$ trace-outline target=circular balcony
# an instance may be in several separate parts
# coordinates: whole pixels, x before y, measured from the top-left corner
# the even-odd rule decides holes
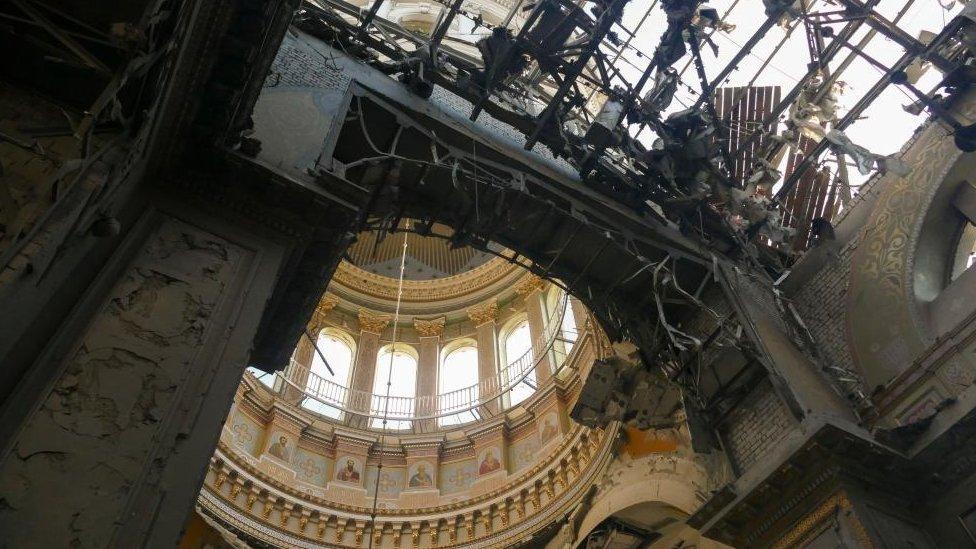
[[[562,342],[561,321],[569,302],[563,297],[547,319],[546,329],[531,350],[506,364],[490,381],[425,398],[385,400],[367,391],[358,396],[355,391],[311,373],[297,362],[264,384],[250,374],[245,377],[211,463],[211,468],[198,500],[198,512],[217,529],[253,545],[287,547],[337,546],[342,547],[511,547],[524,543],[572,510],[610,462],[617,426],[595,431],[570,422],[567,415],[594,360],[613,353],[606,338],[592,322],[585,322],[571,349],[530,397],[513,407],[499,406],[513,389],[543,363],[534,356],[551,356]],[[371,419],[381,418],[388,404],[387,417],[407,418],[414,428],[393,433],[372,428]],[[300,405],[305,398],[341,411],[340,419],[315,413]],[[438,429],[438,419],[467,412],[480,420]],[[310,373],[305,383],[296,382],[296,373]],[[478,411],[499,405],[493,416]],[[435,426],[427,432],[419,427],[425,424]],[[462,401],[477,392],[477,400]]]
[[[509,407],[511,392],[529,379],[542,379],[538,372],[540,363],[547,362],[551,367],[545,374],[545,378],[558,379],[569,361],[564,349],[578,339],[579,334],[567,328],[564,319],[570,305],[568,297],[563,294],[545,322],[543,330],[523,353],[503,366],[493,375],[482,379],[476,384],[439,394],[414,396],[390,396],[352,388],[318,374],[308,365],[293,359],[286,370],[269,376],[261,376],[264,383],[282,394],[297,395],[301,405],[312,412],[328,410],[330,414],[319,414],[330,421],[352,422],[356,419],[367,419],[365,425],[382,428],[382,420],[394,421],[401,425],[408,423],[415,432],[425,432],[433,426],[443,426],[441,420],[449,417],[466,419],[451,423],[462,424],[488,418]]]

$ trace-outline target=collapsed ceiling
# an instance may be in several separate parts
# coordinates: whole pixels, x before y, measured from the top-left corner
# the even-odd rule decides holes
[[[925,108],[955,126],[959,147],[971,147],[971,130],[945,113],[943,105],[972,81],[959,17],[938,32],[912,33],[898,24],[921,7],[909,0],[879,11],[878,0],[809,1],[765,0],[762,8],[733,2],[722,12],[695,0],[570,2],[565,0],[519,1],[502,19],[461,0],[443,5],[428,35],[379,16],[386,0],[376,0],[362,8],[342,0],[318,0],[306,3],[295,21],[300,28],[397,77],[416,93],[427,98],[438,85],[470,102],[472,120],[483,111],[523,132],[527,150],[541,144],[577,168],[587,185],[647,216],[661,218],[734,256],[751,241],[760,245],[758,256],[773,271],[778,271],[829,229],[829,221],[855,187],[848,167],[865,173],[908,170],[892,156],[872,152],[844,133],[893,85],[911,100],[915,115]],[[846,109],[836,94],[865,64],[880,73],[860,99]],[[788,91],[778,84],[762,92],[754,83],[783,62],[781,54],[795,55],[785,62],[805,68]],[[718,53],[717,39],[739,27],[752,33],[716,67],[710,52]],[[801,213],[794,203],[798,184],[829,195]],[[745,87],[726,85],[759,51],[764,61]],[[641,52],[639,42],[663,16],[664,30],[652,55]],[[935,90],[922,92],[916,86],[929,67],[928,82],[937,77]],[[802,65],[790,45],[805,40],[806,50]],[[943,20],[962,9],[961,5],[942,6]],[[450,30],[462,27],[470,31],[458,37]],[[874,50],[883,41],[885,60]],[[693,66],[695,77],[684,74]]]

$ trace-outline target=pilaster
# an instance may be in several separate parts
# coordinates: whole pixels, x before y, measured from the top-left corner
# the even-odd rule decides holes
[[[479,395],[485,395],[495,393],[498,389],[498,375],[499,369],[498,358],[497,321],[498,307],[497,301],[491,300],[468,310],[469,319],[476,325],[476,336],[478,351]],[[495,400],[481,407],[482,414],[493,415],[497,414],[500,410],[499,402]]]

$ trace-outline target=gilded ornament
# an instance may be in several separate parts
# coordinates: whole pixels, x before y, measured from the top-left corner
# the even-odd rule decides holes
[[[481,325],[486,323],[495,321],[498,313],[498,302],[494,299],[468,309],[468,316],[475,325]]]
[[[432,337],[441,335],[444,329],[446,318],[444,317],[428,320],[418,319],[414,319],[414,326],[416,330],[421,337]]]
[[[839,510],[850,512],[853,507],[846,494],[842,492],[831,496],[819,507],[798,522],[791,531],[790,531],[774,545],[774,549],[783,549],[796,546],[800,540],[810,533],[813,528],[822,523]],[[874,545],[864,526],[857,517],[851,514],[849,518],[851,519],[855,537],[860,548],[872,548]]]
[[[217,475],[214,483],[214,487],[219,490],[227,479],[226,473],[222,472]]]
[[[299,522],[299,531],[303,533],[305,530],[309,521],[309,517],[303,515],[300,519]]]
[[[238,484],[234,484],[231,488],[230,494],[230,498],[233,502],[237,497],[241,491],[243,487],[242,485]]]
[[[387,327],[391,319],[390,315],[381,314],[372,312],[361,308],[358,312],[358,320],[361,331],[379,334]]]
[[[518,283],[515,288],[516,294],[520,296],[524,296],[536,290],[542,290],[545,284],[544,280],[539,277],[534,275],[530,275]]]
[[[257,495],[253,494],[249,494],[247,498],[246,505],[247,503],[247,509],[250,510],[252,509],[254,504],[257,500],[258,499]]]

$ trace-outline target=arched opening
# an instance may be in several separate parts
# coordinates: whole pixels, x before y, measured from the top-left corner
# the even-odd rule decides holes
[[[537,378],[534,366],[534,353],[529,325],[527,320],[520,320],[504,333],[504,346],[503,377],[510,383],[521,378],[509,391],[507,401],[509,407],[516,406],[531,396],[537,388]]]
[[[548,293],[546,297],[547,314],[550,321],[559,323],[553,346],[553,353],[555,361],[554,367],[558,368],[566,359],[571,352],[579,336],[579,330],[571,299],[563,290],[554,286]]]
[[[441,362],[438,372],[438,407],[440,412],[461,408],[467,403],[477,402],[480,396],[478,383],[479,379],[478,356],[477,346],[466,342],[460,346],[446,352]],[[459,425],[475,418],[470,413],[466,411],[440,417],[437,422],[441,426]]]
[[[408,419],[413,417],[415,409],[415,398],[418,362],[416,353],[410,346],[400,344],[383,347],[378,353],[373,382],[373,394],[370,411],[373,416],[369,426],[380,429],[403,430],[411,428],[412,422]]]
[[[325,403],[334,402],[341,405],[346,404],[348,383],[351,372],[354,345],[351,337],[339,331],[327,329],[322,331],[317,339],[309,373],[305,383],[305,389],[307,393],[320,397],[320,399],[311,398],[303,400],[302,407],[331,418],[342,419],[343,413],[340,408]],[[331,367],[332,373],[328,372]]]

